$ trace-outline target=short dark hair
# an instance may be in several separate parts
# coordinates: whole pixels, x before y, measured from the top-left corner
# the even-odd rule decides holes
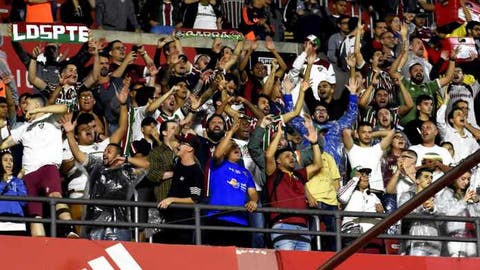
[[[403,149],[402,152],[406,152],[414,156],[415,156],[416,159],[418,159],[418,155],[414,150],[408,149]]]
[[[164,136],[162,132],[167,130],[168,124],[169,123],[177,123],[176,121],[172,120],[169,120],[162,122],[160,126],[159,132],[160,140],[163,140]]]
[[[274,156],[275,160],[277,160],[279,156],[285,152],[292,152],[293,154],[294,150],[289,147],[285,147],[285,148],[280,149],[276,151]]]
[[[433,170],[429,168],[423,167],[421,168],[416,171],[415,178],[418,179],[421,175],[424,172],[428,172],[433,173]]]
[[[457,100],[452,104],[452,108],[457,108],[459,107],[458,104],[463,102],[464,103],[468,104],[468,101],[467,101],[463,99],[459,99]]]
[[[357,130],[359,130],[361,127],[366,126],[371,127],[373,130],[373,126],[370,122],[364,121],[360,121],[362,122],[359,122],[357,126]]]
[[[351,17],[347,15],[343,14],[339,16],[336,21],[337,24],[341,24],[342,20],[346,19],[350,19]]]
[[[79,126],[84,124],[88,124],[95,120],[94,116],[90,113],[82,113],[78,115],[76,119],[76,124],[74,129],[74,133],[75,135],[78,134],[78,130]]]
[[[107,53],[107,56],[109,52],[113,50],[113,44],[115,43],[119,43],[117,42],[123,43],[122,41],[117,39],[118,40],[114,40],[108,43],[106,47],[104,48],[104,52]]]
[[[151,99],[152,99],[154,95],[155,89],[156,88],[148,86],[144,86],[136,90],[135,101],[137,102],[138,106],[143,106],[147,104],[150,98]]]
[[[4,97],[0,97],[0,104],[5,103],[3,104],[8,104],[7,99]]]
[[[354,31],[357,26],[359,19],[358,17],[351,17],[348,22],[348,24],[349,32],[350,32]]]
[[[110,143],[106,146],[108,147],[109,146],[113,146],[116,150],[117,154],[121,155],[123,150],[123,149],[120,144],[116,143]]]
[[[450,122],[450,119],[454,119],[453,118],[455,111],[459,111],[463,112],[463,109],[454,106],[450,112],[448,114],[447,118]],[[453,125],[449,122],[449,123],[451,126]]]
[[[158,123],[153,117],[149,116],[148,116],[144,118],[141,123],[141,127],[148,126],[152,124],[152,123],[156,125]]]
[[[420,105],[423,101],[429,100],[433,101],[433,98],[432,97],[428,95],[423,94],[419,96],[418,96],[416,100],[416,106]]]
[[[46,102],[46,100],[44,96],[40,94],[33,94],[29,96],[28,95],[27,99],[32,99],[38,101],[41,105],[42,107],[45,106]]]

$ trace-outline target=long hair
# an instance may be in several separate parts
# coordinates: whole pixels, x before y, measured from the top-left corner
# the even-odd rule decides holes
[[[4,168],[3,163],[0,163],[0,172],[0,178],[3,179],[4,175],[6,172]],[[12,153],[9,151],[3,151],[1,152],[0,153],[0,162],[4,158],[2,157],[8,154],[12,156],[13,157]],[[15,175],[17,172],[14,160],[14,158],[13,161],[12,175]]]

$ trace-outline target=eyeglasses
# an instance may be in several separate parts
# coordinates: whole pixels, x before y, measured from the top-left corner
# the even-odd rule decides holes
[[[91,96],[80,96],[79,99],[82,100],[89,100],[94,98]]]

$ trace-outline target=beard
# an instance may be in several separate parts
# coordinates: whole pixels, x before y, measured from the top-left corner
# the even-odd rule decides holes
[[[216,131],[208,130],[207,133],[208,138],[215,142],[217,142],[221,140],[225,135],[225,131]]]
[[[104,77],[108,76],[109,72],[110,71],[106,68],[102,68],[100,71],[100,76]]]

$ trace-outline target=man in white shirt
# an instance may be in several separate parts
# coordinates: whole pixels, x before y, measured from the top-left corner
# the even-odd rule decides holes
[[[63,104],[58,104],[45,106],[46,102],[42,95],[36,94],[27,98],[26,114],[25,118],[27,123],[12,131],[11,135],[2,141],[0,148],[2,150],[21,143],[24,147],[22,165],[25,170],[24,180],[26,185],[29,196],[37,196],[43,193],[47,196],[61,198],[61,183],[59,171],[59,167],[62,161],[62,132],[58,121],[58,116],[67,112],[67,106]],[[40,219],[43,215],[42,203],[36,202],[29,202],[27,208],[29,215]],[[71,215],[68,206],[64,204],[57,204],[56,209],[58,217],[62,220],[71,220]],[[42,223],[31,223],[31,232],[32,236],[45,236],[45,231]],[[68,233],[66,236],[72,238],[78,238],[78,236],[74,231],[73,226],[67,226]]]
[[[448,125],[445,117],[447,106],[451,96],[447,93],[443,104],[437,112],[437,122],[438,128],[442,141],[446,141],[452,143],[454,150],[453,162],[456,164],[465,158],[477,151],[479,147],[479,145],[476,140],[466,127],[468,116],[465,114],[463,109],[458,107],[454,107],[447,116]]]
[[[435,162],[438,167],[445,173],[450,168],[449,166],[453,161],[452,157],[447,149],[441,147],[435,144],[435,139],[438,134],[438,129],[436,125],[432,121],[428,120],[423,123],[421,127],[421,131],[422,143],[420,144],[414,145],[409,148],[417,153],[417,161],[416,165],[421,166],[425,156],[428,153],[434,153],[438,154],[441,158],[442,162]]]
[[[358,126],[356,134],[359,144],[354,144],[350,128],[343,131],[343,140],[350,164],[352,168],[359,166],[372,169],[370,180],[370,190],[377,192],[385,192],[383,178],[381,170],[381,159],[385,151],[389,146],[395,133],[395,130],[386,131],[386,133],[381,142],[372,146],[372,131],[373,129],[370,123],[366,122],[361,122]]]

